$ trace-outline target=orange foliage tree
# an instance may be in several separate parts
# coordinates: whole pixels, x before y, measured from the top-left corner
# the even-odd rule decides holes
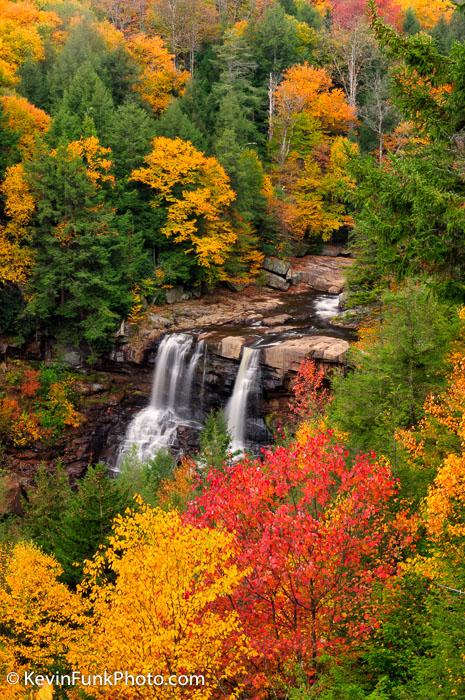
[[[18,144],[23,159],[31,157],[35,143],[36,137],[46,133],[51,123],[51,119],[47,113],[31,104],[28,100],[23,97],[12,95],[5,95],[0,100],[9,128],[18,135],[19,139]]]
[[[55,13],[39,9],[35,3],[27,0],[17,2],[10,0],[0,0],[0,86],[10,86],[17,81],[16,71],[25,61],[30,56],[36,60],[40,60],[44,57],[43,34],[51,29],[59,23],[59,19]]]
[[[125,669],[130,673],[141,673],[145,669],[164,675],[202,675],[205,680],[203,685],[173,688],[167,685],[156,687],[156,698],[190,698],[205,700],[216,697],[231,698],[238,696],[244,671],[244,662],[250,654],[247,640],[243,634],[237,613],[231,610],[216,611],[213,606],[233,593],[246,574],[236,566],[233,537],[227,533],[183,524],[178,512],[155,509],[139,501],[139,509],[117,518],[107,547],[99,552],[92,562],[88,562],[83,590],[89,597],[94,612],[69,655],[74,667],[86,673],[105,668],[110,672]],[[128,686],[117,690],[120,698],[154,697],[154,687],[141,688]],[[114,697],[114,688],[93,688],[94,697]]]
[[[306,64],[291,67],[285,72],[283,80],[276,90],[275,97],[276,107],[275,140],[277,164],[274,171],[275,195],[271,205],[278,217],[283,234],[299,239],[308,235],[329,238],[332,232],[351,223],[343,203],[343,192],[353,184],[346,174],[347,158],[356,151],[356,146],[342,136],[355,121],[355,111],[349,105],[342,90],[333,87],[331,79],[324,69],[315,68]]]
[[[134,88],[156,113],[163,111],[168,105],[172,97],[182,94],[189,75],[186,71],[178,71],[174,64],[174,57],[167,51],[164,41],[158,36],[148,36],[142,33],[131,37],[126,45],[129,52],[141,70],[141,75]]]

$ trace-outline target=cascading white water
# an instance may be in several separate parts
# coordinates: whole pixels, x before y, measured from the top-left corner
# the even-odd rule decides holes
[[[317,296],[314,302],[314,307],[316,314],[320,319],[324,320],[332,318],[336,316],[340,313],[339,300],[339,296],[337,295],[332,296],[326,295]]]
[[[194,337],[186,334],[172,334],[163,339],[158,349],[153,380],[150,404],[136,415],[129,425],[119,454],[118,465],[126,455],[134,450],[141,461],[146,461],[155,456],[162,449],[172,446],[176,438],[177,431],[181,425],[194,426],[191,398],[192,388],[196,368],[205,351],[203,342],[196,344],[193,353]]]
[[[244,347],[238,373],[236,377],[232,395],[226,407],[225,413],[228,423],[228,427],[231,434],[231,452],[236,452],[243,453],[245,449],[246,429],[247,405],[250,396],[258,380],[260,359],[260,352],[259,348]]]

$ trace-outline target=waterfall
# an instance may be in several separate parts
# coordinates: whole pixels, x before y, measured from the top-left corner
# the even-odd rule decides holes
[[[140,411],[129,424],[119,453],[118,464],[120,464],[125,455],[134,450],[141,461],[146,461],[155,456],[158,451],[173,446],[176,439],[178,429],[182,426],[193,427],[201,427],[192,419],[195,415],[191,405],[191,396],[193,383],[197,366],[204,353],[204,342],[195,344],[193,336],[186,334],[172,334],[164,338],[160,344],[156,358],[150,403],[148,407]]]
[[[228,423],[228,427],[232,437],[231,444],[232,453],[237,452],[243,453],[245,449],[247,424],[246,420],[247,414],[247,405],[250,397],[253,391],[257,386],[259,375],[260,352],[259,348],[244,347],[238,373],[236,377],[232,395],[227,405],[225,413]]]

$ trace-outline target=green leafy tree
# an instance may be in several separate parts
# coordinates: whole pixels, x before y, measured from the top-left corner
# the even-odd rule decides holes
[[[161,450],[148,462],[143,462],[137,455],[136,451],[132,451],[123,458],[119,468],[118,481],[118,485],[122,493],[126,493],[131,497],[137,494],[141,495],[146,502],[154,506],[158,505],[158,494],[161,484],[172,476],[175,466],[175,460],[169,451]]]

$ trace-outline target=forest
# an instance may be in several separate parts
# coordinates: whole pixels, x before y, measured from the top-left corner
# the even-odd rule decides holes
[[[0,697],[5,700],[181,699],[206,700],[448,700],[465,698],[465,6],[452,0],[0,0]],[[305,287],[303,266],[310,264],[344,271],[344,286]],[[282,305],[279,316],[253,315],[256,303]],[[320,309],[320,322],[298,319],[297,306]],[[122,675],[117,684],[97,682],[106,673]],[[210,322],[195,320],[208,303]],[[291,351],[300,361],[280,365]]]

